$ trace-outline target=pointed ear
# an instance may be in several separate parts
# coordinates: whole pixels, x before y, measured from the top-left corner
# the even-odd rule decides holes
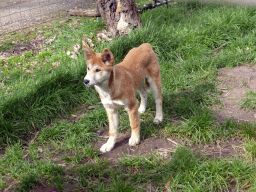
[[[114,65],[114,59],[113,55],[109,49],[104,49],[101,56],[102,62],[107,65]]]
[[[92,56],[93,57],[95,54],[95,52],[93,51],[88,47],[84,45],[83,44],[83,49],[86,59],[86,60],[90,60]]]

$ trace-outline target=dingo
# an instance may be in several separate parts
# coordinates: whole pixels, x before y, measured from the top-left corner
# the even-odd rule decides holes
[[[156,107],[156,115],[153,122],[158,123],[163,120],[162,105],[161,86],[160,69],[158,59],[155,53],[154,53],[150,44],[146,43],[138,47],[130,50],[122,62],[114,66],[114,59],[113,55],[109,49],[104,49],[102,54],[96,53],[87,47],[83,46],[84,53],[87,61],[87,74],[84,79],[84,84],[87,86],[95,86],[96,91],[97,91],[106,110],[109,122],[109,139],[99,150],[104,153],[112,150],[116,142],[118,125],[118,107],[124,107],[128,113],[131,127],[131,136],[129,140],[129,145],[132,146],[139,144],[140,140],[140,130],[139,113],[143,113],[146,109],[147,97],[147,88],[151,87],[155,99]],[[139,92],[141,99],[140,107],[138,109],[138,103],[136,97],[136,90]]]

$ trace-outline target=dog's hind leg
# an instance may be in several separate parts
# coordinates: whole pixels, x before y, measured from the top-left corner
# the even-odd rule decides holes
[[[157,124],[163,120],[162,103],[161,86],[161,82],[160,75],[156,75],[158,76],[153,76],[147,77],[147,79],[150,85],[150,87],[153,93],[155,99],[156,107],[156,114],[153,122]]]
[[[146,109],[147,101],[147,92],[145,87],[144,82],[142,82],[139,87],[138,89],[139,95],[140,93],[141,100],[140,104],[139,109],[138,108],[139,113],[144,113]]]
[[[109,138],[107,142],[100,148],[100,151],[104,153],[112,150],[114,147],[116,140],[117,136],[118,122],[118,109],[106,108],[106,110],[109,122]]]

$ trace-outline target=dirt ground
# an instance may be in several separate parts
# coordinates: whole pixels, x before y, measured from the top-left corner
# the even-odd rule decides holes
[[[0,34],[5,33],[9,31],[13,31],[26,28],[35,25],[48,18],[53,14],[55,14],[61,11],[65,11],[72,8],[79,7],[89,8],[95,6],[93,0],[50,0],[52,1],[46,0],[4,0],[0,2]]]
[[[227,118],[231,118],[233,117],[235,121],[240,122],[246,121],[253,122],[256,120],[256,112],[248,110],[242,109],[239,103],[246,95],[244,94],[248,91],[256,91],[256,65],[252,66],[248,64],[243,65],[232,68],[222,68],[217,76],[218,82],[218,88],[223,92],[220,96],[220,100],[223,106],[218,106],[217,112],[217,116],[219,121],[223,121]]]

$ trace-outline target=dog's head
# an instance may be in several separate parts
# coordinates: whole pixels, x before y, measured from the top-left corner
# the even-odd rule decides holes
[[[87,61],[87,73],[84,79],[84,84],[87,86],[91,86],[99,84],[109,79],[112,69],[113,71],[114,59],[113,55],[109,49],[104,49],[102,53],[96,53],[92,50],[89,48],[85,46],[83,46],[83,50]]]

